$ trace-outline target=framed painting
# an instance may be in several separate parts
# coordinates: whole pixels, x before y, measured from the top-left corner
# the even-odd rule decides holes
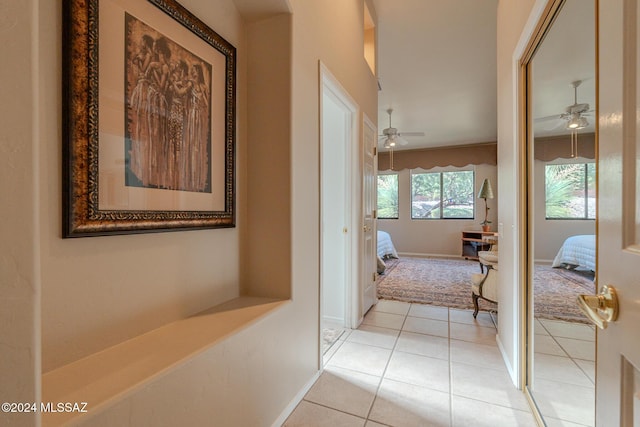
[[[70,0],[63,3],[63,237],[75,237],[229,227],[235,226],[235,118],[236,51],[234,47],[177,2],[173,0]]]

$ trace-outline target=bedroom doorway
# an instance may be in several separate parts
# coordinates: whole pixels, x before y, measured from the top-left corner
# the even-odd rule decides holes
[[[321,135],[320,142],[321,159],[320,170],[320,234],[320,309],[321,347],[322,355],[338,339],[345,328],[356,327],[354,319],[358,312],[357,307],[359,303],[357,282],[359,246],[356,240],[359,235],[355,226],[354,189],[354,164],[358,159],[354,151],[358,146],[358,106],[323,64],[320,64],[321,87],[320,128]]]
[[[540,417],[547,425],[555,422],[593,426],[595,422],[595,328],[578,307],[577,296],[583,294],[595,294],[596,250],[596,169],[597,162],[595,114],[596,100],[596,60],[595,1],[573,0],[551,0],[549,4],[549,26],[541,31],[541,41],[530,49],[530,58],[524,63],[527,83],[528,133],[526,154],[527,176],[527,198],[526,221],[528,231],[527,242],[527,357],[526,390]],[[573,49],[576,43],[580,43],[581,49]]]

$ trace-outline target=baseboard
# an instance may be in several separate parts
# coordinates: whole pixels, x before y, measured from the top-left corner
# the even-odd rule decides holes
[[[340,318],[332,316],[323,316],[322,321],[323,326],[324,324],[329,323],[338,325],[342,325],[346,324],[344,318]]]
[[[496,334],[496,340],[497,344],[510,377],[511,377],[513,384],[520,390],[519,374],[514,370],[502,343],[499,334]]]
[[[317,380],[321,374],[323,370],[318,370],[296,395],[292,400],[285,408],[281,413],[279,417],[276,419],[272,425],[272,427],[281,427],[302,400],[307,393]]]
[[[436,258],[459,259],[463,258],[459,255],[455,254],[441,254],[423,253],[401,252],[397,253],[401,257],[427,258]]]

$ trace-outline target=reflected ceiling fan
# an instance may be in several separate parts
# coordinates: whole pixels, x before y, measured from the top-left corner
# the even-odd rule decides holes
[[[555,120],[556,124],[546,130],[554,130],[564,123],[567,130],[574,131],[586,128],[589,124],[587,117],[594,110],[590,110],[590,105],[587,103],[577,103],[577,90],[583,81],[577,80],[571,83],[574,90],[574,103],[566,107],[564,112],[558,115],[547,116],[535,119],[536,124],[537,123]]]
[[[585,128],[590,124],[586,117],[594,110],[590,110],[590,107],[588,103],[577,103],[577,90],[583,81],[577,80],[570,83],[574,89],[574,103],[565,108],[565,112],[559,115],[543,117],[535,120],[537,122],[542,122],[550,120],[557,120],[557,123],[552,127],[546,130],[552,130],[557,128],[564,123],[566,129],[570,131],[571,139],[571,157],[573,158],[578,156],[578,135],[577,131]]]
[[[423,132],[399,132],[397,128],[392,127],[391,122],[391,118],[393,110],[394,109],[390,108],[386,110],[389,116],[389,127],[384,129],[379,137],[379,142],[382,142],[383,147],[391,150],[398,145],[403,146],[408,144],[408,141],[404,137],[420,136],[424,136],[426,134]]]

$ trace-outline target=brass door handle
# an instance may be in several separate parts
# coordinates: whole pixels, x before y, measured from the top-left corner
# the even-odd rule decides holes
[[[616,320],[618,316],[619,306],[617,296],[615,289],[612,285],[605,285],[597,295],[578,295],[577,300],[579,307],[588,318],[597,326],[601,329],[605,329],[608,323]]]

